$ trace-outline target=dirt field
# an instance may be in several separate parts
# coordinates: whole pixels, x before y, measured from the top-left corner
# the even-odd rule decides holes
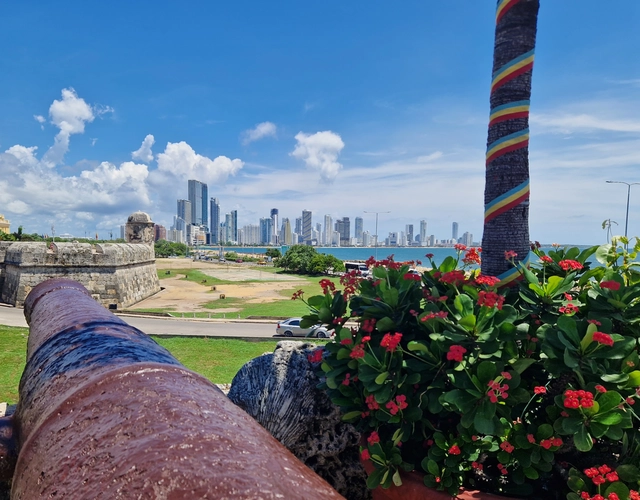
[[[130,307],[131,310],[142,309],[172,309],[183,312],[204,312],[209,310],[202,307],[202,304],[218,299],[222,293],[228,298],[246,299],[251,303],[261,303],[270,302],[283,299],[279,291],[293,288],[303,279],[293,276],[279,275],[260,270],[250,269],[246,265],[222,264],[203,261],[193,261],[189,259],[156,259],[157,270],[178,269],[196,269],[218,279],[238,282],[238,284],[226,284],[216,285],[215,292],[209,287],[181,279],[182,275],[161,280],[162,291]],[[216,313],[233,312],[239,310],[231,307],[226,309],[216,309]],[[244,281],[264,281],[260,282],[242,283]]]

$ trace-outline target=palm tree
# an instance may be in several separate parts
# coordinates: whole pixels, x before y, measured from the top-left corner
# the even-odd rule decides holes
[[[489,123],[486,162],[486,178],[484,198],[485,208],[485,218],[482,245],[482,274],[501,277],[504,284],[514,277],[513,265],[505,259],[505,251],[517,252],[517,260],[526,261],[530,246],[528,221],[529,209],[528,118],[539,0],[498,0],[494,49],[493,70],[490,99],[491,111]]]

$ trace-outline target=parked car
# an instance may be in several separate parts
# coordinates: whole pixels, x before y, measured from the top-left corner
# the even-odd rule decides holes
[[[307,336],[311,336],[319,338],[329,338],[331,334],[326,328],[320,325],[316,325],[310,328],[301,328],[300,326],[301,318],[289,318],[289,319],[279,322],[276,328],[276,333],[287,337],[300,336],[306,337]]]

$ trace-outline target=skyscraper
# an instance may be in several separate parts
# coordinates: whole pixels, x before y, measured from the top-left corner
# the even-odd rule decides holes
[[[340,235],[340,246],[348,246],[350,243],[350,220],[348,217],[344,217],[336,221],[336,230]]]
[[[427,221],[425,220],[421,220],[420,223],[420,237],[419,241],[422,246],[426,246],[428,236],[427,235]]]
[[[273,208],[270,213],[272,221],[272,236],[268,243],[276,245],[278,244],[278,213],[279,213],[277,208]]]
[[[260,245],[270,245],[273,235],[273,228],[272,226],[273,222],[272,218],[260,218]]]
[[[238,229],[237,218],[237,210],[234,210],[230,212],[231,218],[231,226],[229,232],[231,237],[231,241],[236,242],[237,242],[237,233]]]
[[[413,240],[413,224],[407,224],[406,227],[406,234],[407,244],[410,246],[412,244]]]
[[[363,234],[363,218],[359,217],[356,217],[355,220],[355,235],[354,235],[356,239],[358,244],[362,244]]]
[[[457,222],[453,222],[452,225],[452,239],[455,241],[459,240],[458,239],[458,224]]]
[[[292,233],[291,226],[290,222],[288,218],[283,218],[282,220],[281,237],[281,241],[286,245],[292,245],[293,242],[292,237]]]
[[[211,244],[220,244],[220,206],[217,198],[210,198],[210,222]]]
[[[208,189],[206,184],[193,179],[188,181],[188,197],[191,204],[191,223],[198,225],[208,225]]]
[[[192,211],[191,202],[187,200],[177,200],[177,216],[184,221],[186,225],[190,225],[192,222]]]
[[[307,210],[302,210],[302,235],[303,243],[310,244],[312,237],[312,212]]]
[[[330,247],[332,243],[333,225],[331,216],[327,214],[324,217],[324,225],[323,240],[323,244]]]

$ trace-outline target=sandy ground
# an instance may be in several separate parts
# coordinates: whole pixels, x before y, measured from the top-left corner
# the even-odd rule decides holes
[[[251,303],[259,303],[270,302],[283,299],[280,291],[293,288],[304,280],[295,276],[279,275],[264,271],[251,269],[246,265],[210,263],[205,261],[193,261],[189,259],[157,259],[156,263],[158,270],[177,269],[197,269],[213,277],[224,280],[239,282],[235,284],[215,285],[215,290],[210,286],[206,286],[188,281],[181,280],[179,276],[163,279],[159,282],[164,290],[130,307],[131,310],[142,309],[170,309],[182,312],[207,312],[212,310],[203,308],[202,304],[215,300],[221,300],[220,295],[230,298],[244,299]],[[225,313],[236,312],[237,308],[230,307],[216,310],[216,312]],[[255,281],[250,283],[242,283],[247,281]]]

